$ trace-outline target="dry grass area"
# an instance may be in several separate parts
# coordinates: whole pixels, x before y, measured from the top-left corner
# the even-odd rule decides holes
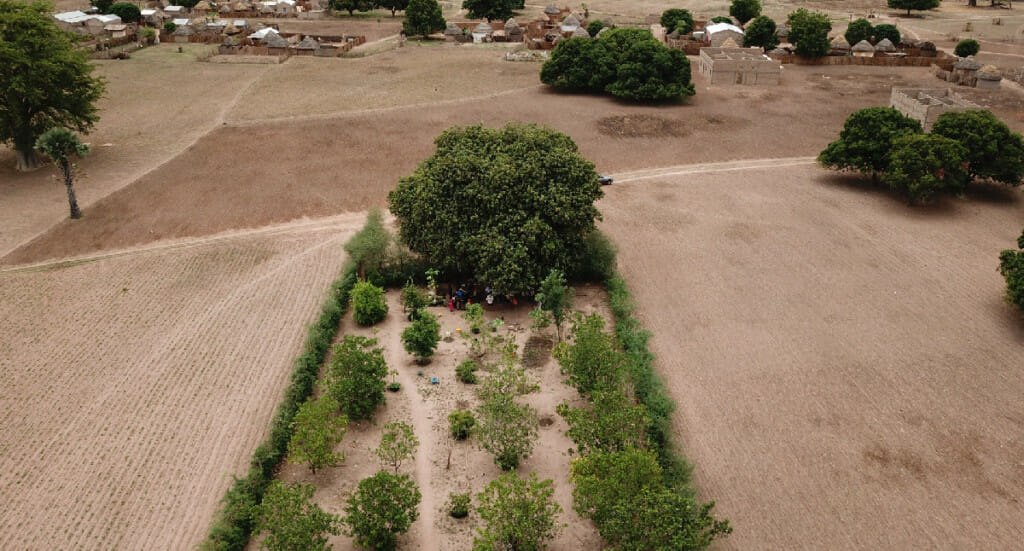
[[[1024,364],[1024,317],[1000,301],[1005,284],[994,268],[998,253],[1018,236],[1024,208],[1019,192],[988,190],[926,208],[909,208],[901,200],[807,164],[794,166],[703,170],[695,174],[617,181],[601,202],[605,229],[620,246],[619,267],[630,283],[645,325],[654,332],[652,347],[679,407],[675,425],[687,455],[697,463],[696,480],[703,495],[717,500],[719,513],[732,519],[736,532],[718,548],[899,549],[1008,549],[1018,546],[1024,484],[1024,381],[1018,368]]]
[[[442,335],[451,334],[440,342],[436,354],[428,365],[419,365],[404,349],[399,336],[408,324],[396,291],[388,294],[390,311],[385,320],[369,328],[356,325],[348,315],[342,324],[341,333],[377,338],[389,367],[398,372],[394,379],[403,385],[398,393],[387,393],[387,405],[377,411],[374,420],[351,425],[338,449],[346,454],[346,461],[338,467],[321,470],[314,475],[303,465],[286,464],[280,476],[282,480],[314,483],[318,488],[315,499],[328,513],[343,514],[346,499],[362,479],[372,475],[382,468],[373,450],[379,445],[384,424],[397,421],[412,424],[421,443],[415,461],[402,465],[400,472],[412,475],[422,494],[419,518],[399,541],[399,548],[454,551],[471,548],[475,527],[482,521],[474,511],[467,519],[451,519],[444,505],[451,492],[477,494],[489,482],[502,474],[490,454],[470,441],[454,441],[450,436],[447,417],[455,409],[471,409],[480,405],[475,393],[478,386],[461,383],[455,378],[455,366],[472,356],[467,342],[457,330],[469,331],[461,311],[432,306],[428,311],[439,316]],[[565,434],[568,426],[555,411],[556,405],[567,400],[579,406],[579,396],[573,388],[565,385],[557,363],[548,354],[540,364],[527,369],[528,377],[541,388],[521,399],[537,409],[541,422],[537,444],[531,456],[521,462],[520,473],[532,472],[554,481],[555,497],[564,511],[557,521],[568,524],[551,544],[552,549],[598,549],[602,543],[592,523],[582,521],[572,509],[572,486],[568,479],[573,443]],[[516,308],[500,303],[488,308],[486,320],[501,318],[507,323],[500,331],[508,339],[516,340],[521,357],[530,334],[527,304]],[[580,287],[575,306],[586,314],[597,312],[607,317],[606,296],[600,287]],[[329,540],[335,550],[356,550],[350,537],[336,536]],[[496,357],[493,353],[482,359],[492,363]],[[477,375],[483,380],[489,373],[481,369]],[[439,384],[430,383],[435,376]]]
[[[107,97],[100,101],[101,118],[93,132],[84,139],[92,145],[92,154],[78,163],[82,170],[75,184],[80,203],[86,209],[96,201],[133,182],[155,167],[172,158],[220,123],[225,108],[235,100],[236,95],[268,68],[260,66],[220,65],[195,62],[196,56],[209,47],[199,45],[185,45],[183,54],[178,54],[176,45],[166,44],[134,52],[130,60],[98,60],[96,74],[107,79]],[[15,171],[15,153],[5,145],[0,146],[0,256],[67,217],[68,207],[63,185],[53,178],[57,171],[51,166],[27,173]]]
[[[0,493],[10,498],[0,514],[0,538],[8,549],[189,549],[199,543],[233,475],[243,472],[253,448],[262,440],[290,373],[290,366],[323,299],[321,293],[339,273],[345,239],[362,221],[358,215],[323,223],[195,242],[170,244],[116,256],[42,267],[0,271],[0,421]]]
[[[409,40],[402,49],[390,51],[370,57],[352,59],[344,58],[325,59],[306,57],[295,57],[282,66],[273,79],[264,79],[248,90],[227,118],[232,123],[290,118],[303,118],[365,110],[391,109],[411,105],[420,105],[431,110],[441,103],[537,87],[540,64],[504,62],[503,57],[504,49],[477,48],[432,41],[423,42]],[[330,92],[310,93],[311,89]]]

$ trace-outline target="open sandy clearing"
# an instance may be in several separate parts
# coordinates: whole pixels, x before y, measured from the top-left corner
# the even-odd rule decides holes
[[[724,549],[957,549],[970,548],[1007,549],[1019,545],[1019,520],[1024,514],[1024,404],[1019,400],[1024,388],[1024,318],[1000,302],[1004,284],[995,269],[998,251],[1014,243],[1024,211],[1019,192],[991,191],[925,208],[908,208],[900,200],[807,164],[616,183],[601,202],[605,229],[620,246],[619,266],[631,284],[644,322],[654,333],[652,347],[679,407],[675,424],[686,454],[697,463],[696,479],[703,495],[718,500],[718,513],[733,520],[736,532],[719,546]]]
[[[187,549],[195,546],[205,533],[232,475],[242,473],[255,446],[264,436],[305,334],[304,326],[316,316],[325,289],[340,271],[344,241],[362,222],[361,216],[352,216],[328,226],[315,225],[308,231],[286,231],[199,244],[183,244],[48,269],[0,271],[0,449],[0,494],[9,498],[0,517],[0,538],[5,547],[21,549]]]

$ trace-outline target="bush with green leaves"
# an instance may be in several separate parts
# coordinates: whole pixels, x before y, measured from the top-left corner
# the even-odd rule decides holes
[[[346,535],[354,537],[356,545],[373,549],[391,551],[396,548],[398,535],[406,532],[418,516],[417,507],[421,500],[421,494],[418,488],[408,475],[394,475],[383,470],[373,476],[360,481],[357,488],[346,501],[345,516],[342,520],[346,528]]]
[[[894,139],[888,167],[882,177],[883,182],[896,192],[906,196],[911,202],[927,203],[938,193],[961,194],[967,187],[968,175],[964,167],[967,153],[966,149],[956,141],[936,134],[911,134]]]
[[[573,288],[568,286],[564,273],[557,269],[551,271],[541,283],[536,299],[539,304],[539,309],[548,313],[556,328],[556,335],[560,342],[562,337],[561,333],[563,324],[572,307]]]
[[[389,257],[388,253],[393,238],[384,225],[382,211],[378,208],[372,208],[368,213],[363,227],[345,243],[344,249],[348,256],[348,261],[355,265],[357,273],[361,279],[372,281],[380,278],[380,272]]]
[[[462,8],[467,11],[467,16],[471,19],[485,19],[489,22],[495,20],[506,20],[514,15],[514,10],[522,8],[522,0],[462,0]]]
[[[874,27],[868,19],[860,18],[849,23],[848,27],[844,34],[844,38],[851,46],[865,40],[870,42],[874,35]]]
[[[1024,309],[1024,231],[1017,240],[1018,250],[1007,249],[1000,253],[1000,263],[999,270],[1007,282],[1006,298],[1009,303],[1015,304],[1022,309]]]
[[[591,37],[596,37],[599,32],[606,27],[605,23],[602,20],[594,20],[589,22],[586,27],[586,30]]]
[[[484,523],[477,531],[473,547],[474,551],[531,550],[546,549],[546,542],[557,536],[560,526],[556,520],[563,510],[553,497],[554,492],[552,479],[538,480],[536,473],[530,473],[529,477],[521,478],[515,471],[502,475],[488,484],[477,496],[477,511]]]
[[[828,35],[831,30],[831,23],[827,14],[809,11],[803,7],[793,12],[787,16],[787,25],[789,29],[788,40],[795,45],[795,52],[798,56],[809,58],[824,57],[830,52],[831,46]]]
[[[947,112],[939,116],[932,128],[931,133],[955,140],[966,148],[967,171],[972,178],[988,179],[1013,187],[1019,186],[1024,178],[1024,140],[1019,133],[1011,131],[1009,127],[987,110],[970,110],[959,112]]]
[[[467,359],[456,366],[456,378],[461,382],[468,384],[476,384],[478,379],[475,373],[480,367],[478,362],[473,359]]]
[[[357,421],[371,418],[376,407],[384,403],[384,396],[388,367],[383,357],[383,348],[371,348],[376,344],[377,340],[359,336],[347,335],[334,349],[334,355],[324,377],[322,384],[325,394],[329,395],[339,404],[350,420]]]
[[[693,30],[694,24],[694,20],[691,13],[687,9],[673,8],[665,11],[661,14],[660,21],[660,25],[664,28],[666,33],[676,32],[681,35],[688,34]]]
[[[873,28],[873,34],[875,43],[879,42],[884,39],[887,39],[895,45],[899,45],[901,42],[901,34],[897,27],[891,24],[879,24]]]
[[[500,369],[487,378],[478,393],[483,402],[477,409],[477,436],[481,447],[495,456],[495,463],[503,470],[509,470],[517,467],[521,459],[529,456],[532,452],[538,433],[538,418],[537,411],[529,405],[517,403],[514,398],[524,393],[528,386],[525,375],[521,375],[521,370],[507,366]]]
[[[288,447],[291,461],[295,463],[306,463],[313,473],[322,468],[336,466],[344,460],[344,454],[340,452],[335,453],[334,448],[342,441],[348,425],[348,417],[338,414],[340,406],[332,396],[323,395],[317,398],[311,398],[302,404],[296,413],[292,425],[293,434]]]
[[[568,382],[578,390],[581,395],[586,396],[597,390],[615,390],[620,388],[627,373],[627,358],[619,348],[614,336],[604,332],[605,320],[598,314],[592,314],[585,317],[577,315],[571,333],[571,342],[561,343],[554,348],[553,355],[558,361],[564,374],[568,375]]]
[[[449,497],[446,504],[446,509],[448,510],[451,517],[458,519],[464,518],[468,516],[471,505],[472,498],[470,493],[453,493],[449,493]]]
[[[744,47],[761,47],[765,52],[774,49],[780,43],[777,33],[777,26],[774,20],[766,16],[760,15],[752,20],[745,28],[743,43]]]
[[[90,0],[90,4],[96,8],[102,14],[106,14],[110,13],[110,9],[114,2],[114,0]]]
[[[729,24],[733,23],[733,19],[728,16],[715,16],[710,19],[710,23],[729,23]]]
[[[478,281],[489,281],[497,294],[532,292],[552,268],[571,270],[582,261],[587,236],[593,231],[599,214],[593,203],[603,195],[593,164],[581,156],[576,145],[568,136],[548,128],[510,123],[500,130],[477,126],[449,128],[435,139],[436,151],[410,176],[402,178],[397,188],[389,194],[390,207],[400,223],[400,239],[412,250],[449,275],[464,275]]]
[[[415,312],[420,309],[428,307],[428,299],[425,293],[420,290],[410,278],[403,287],[401,292],[401,296],[404,310],[411,312]]]
[[[255,513],[256,521],[256,532],[265,534],[261,547],[270,551],[325,551],[330,548],[326,534],[340,535],[338,517],[325,512],[316,504],[311,501],[316,488],[311,484],[298,483],[289,485],[275,480],[269,487]]]
[[[578,450],[581,454],[598,452],[607,453],[633,448],[639,449],[646,447],[647,438],[646,431],[649,421],[645,406],[638,404],[619,389],[596,391],[591,395],[588,407],[572,407],[567,403],[563,402],[556,407],[556,412],[565,419],[569,427],[567,434],[576,444]]]
[[[464,440],[469,437],[476,423],[476,419],[472,412],[468,410],[455,410],[449,414],[448,419],[451,436],[457,440]]]
[[[374,0],[329,0],[328,6],[333,10],[340,11],[344,10],[348,12],[350,16],[354,14],[355,11],[366,12],[370,11],[374,8],[375,4]]]
[[[381,443],[374,451],[383,465],[392,467],[396,475],[404,461],[414,458],[419,445],[419,441],[412,426],[403,422],[392,422],[384,425]]]
[[[480,332],[484,324],[484,307],[480,304],[469,304],[462,315],[462,317],[468,324],[472,333],[476,334]]]
[[[173,34],[177,28],[177,24],[172,21],[166,21],[163,25],[163,29],[166,34]]]
[[[820,153],[817,159],[824,167],[836,170],[851,170],[870,175],[877,180],[879,174],[887,170],[894,140],[908,134],[920,134],[922,130],[920,122],[905,116],[896,109],[889,107],[872,107],[856,111],[848,117],[840,134],[839,140],[832,142]]]
[[[710,514],[715,502],[699,504],[690,494],[667,486],[657,456],[651,451],[632,449],[626,449],[615,453],[600,453],[588,455],[574,462],[571,469],[571,479],[575,485],[573,492],[575,510],[583,517],[594,521],[601,535],[612,548],[634,551],[698,550],[707,548],[714,539],[731,533],[732,529],[727,520],[719,521]]]
[[[416,357],[419,364],[426,364],[433,355],[440,340],[440,324],[435,315],[424,309],[420,309],[413,314],[413,322],[403,331],[401,338],[405,350]]]
[[[739,22],[742,27],[749,21],[761,15],[761,5],[759,0],[733,0],[728,13]]]
[[[977,55],[980,50],[980,45],[975,39],[964,39],[957,43],[953,54],[959,57],[965,58],[965,57]]]
[[[358,324],[366,326],[373,325],[384,319],[388,311],[388,307],[383,289],[367,281],[361,281],[355,285],[350,294],[352,303],[353,318]]]

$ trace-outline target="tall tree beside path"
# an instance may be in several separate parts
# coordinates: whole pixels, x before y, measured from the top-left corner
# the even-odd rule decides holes
[[[280,481],[274,481],[269,487],[261,503],[254,512],[256,523],[255,532],[267,534],[261,543],[261,547],[270,551],[325,551],[330,548],[327,543],[328,539],[325,534],[340,535],[340,525],[337,517],[322,510],[319,505],[311,501],[315,491],[314,485],[301,483],[286,485]]]
[[[105,92],[104,80],[92,76],[93,69],[85,52],[74,48],[73,35],[58,28],[52,16],[52,6],[45,2],[25,3],[13,0],[0,0],[0,143],[10,143],[16,152],[18,171],[40,167],[40,160],[35,151],[37,139],[49,129],[63,127],[86,134],[99,119],[95,103]]]
[[[888,107],[872,107],[859,110],[850,115],[845,123],[839,139],[829,144],[819,155],[817,160],[825,167],[836,170],[853,170],[870,176],[877,181],[879,175],[887,170],[894,140],[902,135],[922,133],[920,122],[906,117],[896,109]]]
[[[909,17],[911,10],[925,11],[939,7],[940,3],[940,0],[888,0],[887,6],[894,9],[906,9]]]
[[[761,5],[759,0],[733,0],[728,13],[734,18],[743,26],[748,22],[761,14]]]
[[[795,45],[795,53],[802,57],[813,58],[826,56],[830,49],[830,42],[827,35],[831,30],[831,23],[827,14],[816,12],[811,12],[803,8],[794,11],[787,16],[787,24],[790,29],[788,37],[789,41]]]
[[[485,525],[478,528],[478,536],[474,538],[473,551],[526,550],[546,549],[546,542],[556,536],[560,528],[557,519],[563,510],[553,497],[554,492],[552,479],[538,480],[536,473],[530,473],[529,478],[520,478],[516,472],[509,472],[490,482],[477,496],[478,504],[477,510]]]
[[[36,148],[54,162],[61,170],[68,197],[70,212],[70,218],[75,219],[81,218],[82,214],[78,205],[73,185],[75,164],[71,162],[72,154],[82,158],[89,153],[89,147],[81,142],[79,138],[66,129],[62,128],[54,128],[43,134],[36,142]]]

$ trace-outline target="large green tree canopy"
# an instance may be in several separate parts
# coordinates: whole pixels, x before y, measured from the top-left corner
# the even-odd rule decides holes
[[[822,57],[828,54],[830,47],[830,42],[827,35],[831,30],[831,23],[827,14],[816,12],[811,12],[803,8],[794,11],[787,16],[787,24],[790,29],[788,36],[789,41],[795,45],[795,53],[803,57]]]
[[[624,99],[640,101],[655,101],[676,100],[694,94],[689,60],[681,50],[669,49],[656,39],[647,29],[617,28],[605,31],[599,39],[571,38],[562,40],[542,68],[540,78],[543,83],[565,90],[605,92]]]
[[[775,21],[766,16],[760,15],[752,20],[745,28],[744,40],[743,45],[746,47],[760,47],[765,51],[773,49],[780,43],[777,34],[777,27]]]
[[[893,142],[898,137],[909,134],[920,133],[922,129],[919,122],[906,117],[896,109],[888,107],[873,107],[859,110],[850,115],[845,123],[839,139],[829,144],[818,156],[818,161],[827,168],[844,170],[848,169],[875,176],[885,171],[889,165],[889,158]]]
[[[738,21],[740,25],[744,25],[749,21],[757,16],[761,15],[761,5],[759,0],[733,0],[729,10],[729,14]]]
[[[593,202],[603,196],[593,164],[581,156],[571,138],[548,128],[510,123],[500,130],[476,126],[448,128],[435,139],[436,151],[389,194],[390,208],[400,222],[399,239],[450,276],[468,276],[491,285],[499,293],[534,291],[553,267],[571,273],[583,258],[585,242],[600,215]]]
[[[940,0],[888,0],[887,4],[890,8],[907,10],[907,15],[910,15],[911,10],[917,10],[921,11],[928,10],[939,7],[940,3]]]
[[[105,91],[102,79],[90,76],[93,70],[85,53],[74,48],[72,35],[59,29],[51,15],[52,6],[45,2],[24,3],[12,0],[0,0],[0,142],[12,144],[18,156],[18,168],[24,170],[40,165],[34,150],[37,138],[51,128],[63,127],[87,134],[99,118],[95,104]]]
[[[1024,178],[1024,140],[1020,134],[1010,130],[1008,126],[987,110],[970,110],[962,112],[947,112],[939,116],[930,132],[958,141],[965,147],[969,175],[973,178],[985,178],[1011,186],[1019,186]]]

